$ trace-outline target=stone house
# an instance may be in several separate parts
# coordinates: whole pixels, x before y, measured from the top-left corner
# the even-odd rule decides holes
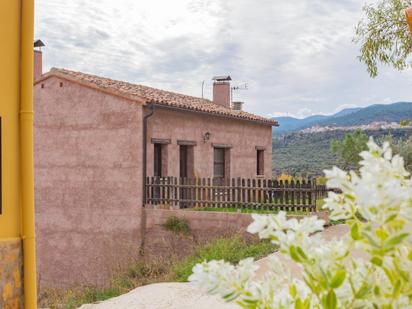
[[[209,100],[63,69],[52,69],[44,75],[41,71],[41,51],[36,51],[34,94],[35,112],[35,195],[39,282],[41,286],[56,287],[65,287],[77,284],[97,284],[110,275],[110,271],[136,257],[142,237],[142,230],[144,178],[149,176],[202,177],[221,179],[239,177],[253,178],[260,177],[271,178],[272,126],[277,125],[276,121],[242,111],[238,103],[230,104],[230,77],[216,77],[213,86],[213,101]]]

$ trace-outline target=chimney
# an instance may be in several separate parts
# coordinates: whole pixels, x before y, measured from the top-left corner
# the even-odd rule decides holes
[[[34,50],[34,80],[35,80],[39,79],[42,75],[42,52],[39,50]]]
[[[42,76],[43,73],[42,68],[43,67],[42,62],[42,53],[41,48],[45,46],[45,44],[40,40],[36,40],[34,43],[34,71],[33,69],[34,75],[34,81],[38,79]]]
[[[234,101],[236,102],[232,102],[232,109],[235,111],[242,111],[242,105],[245,103],[240,101]]]
[[[213,83],[213,102],[220,105],[230,108],[231,98],[231,93],[230,85],[231,77],[227,75],[228,76],[216,76],[211,80],[215,81]]]

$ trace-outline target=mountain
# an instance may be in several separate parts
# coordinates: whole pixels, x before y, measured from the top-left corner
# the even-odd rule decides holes
[[[331,118],[326,120],[321,123],[322,126],[326,125],[349,126],[367,124],[371,123],[375,121],[398,122],[407,119],[412,118],[412,103],[402,102],[387,105],[379,104],[369,106],[361,109],[349,115]]]
[[[352,114],[362,109],[363,108],[357,107],[359,108],[350,108],[344,109],[339,112],[338,112],[331,116],[335,118],[337,118],[335,117],[346,116]]]
[[[279,117],[273,118],[278,121],[279,125],[279,127],[277,127],[273,128],[273,134],[276,135],[283,134],[291,132],[298,131],[302,129],[310,127],[325,120],[329,118],[328,116],[318,115],[314,115],[303,119],[299,119],[292,117]]]
[[[302,130],[316,125],[323,126],[349,126],[369,124],[376,121],[397,122],[403,120],[412,118],[412,102],[397,102],[399,103],[387,104],[377,104],[362,108],[348,108],[332,115],[316,115],[307,117],[303,119],[299,119],[291,117],[279,117],[275,118],[279,123],[280,127],[273,127],[273,135],[281,135]]]

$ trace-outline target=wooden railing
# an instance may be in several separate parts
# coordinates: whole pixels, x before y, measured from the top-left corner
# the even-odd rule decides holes
[[[327,195],[327,190],[325,186],[317,186],[312,180],[294,181],[280,181],[269,179],[245,179],[241,178],[231,179],[194,178],[158,177],[148,177],[146,180],[146,204],[178,208],[223,208],[246,209],[279,210],[294,211],[306,211],[310,212],[316,210],[316,200]]]

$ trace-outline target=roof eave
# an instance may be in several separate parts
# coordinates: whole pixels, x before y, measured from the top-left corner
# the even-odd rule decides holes
[[[276,121],[269,120],[265,121],[265,120],[252,119],[244,117],[234,116],[236,115],[230,115],[222,113],[207,111],[205,111],[193,108],[185,107],[187,108],[174,106],[163,102],[152,100],[148,100],[146,103],[147,105],[152,104],[158,107],[168,109],[181,111],[186,112],[191,112],[205,114],[232,119],[256,123],[263,125],[272,126],[279,126],[278,122]]]

